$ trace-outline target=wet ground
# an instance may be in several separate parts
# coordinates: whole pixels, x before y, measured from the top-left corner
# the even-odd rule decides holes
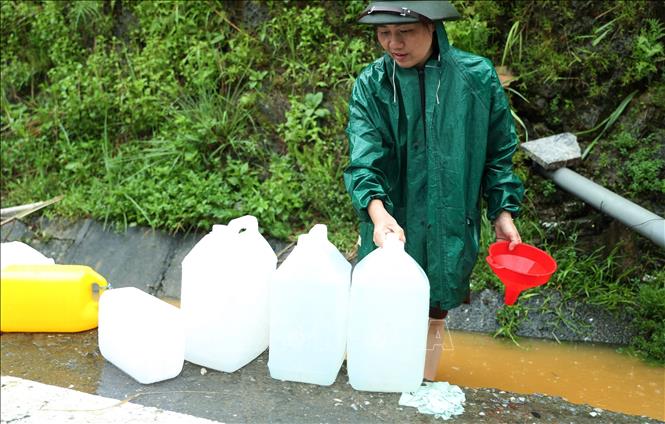
[[[2,375],[15,376],[121,400],[128,399],[134,403],[225,422],[424,422],[436,422],[433,417],[420,414],[413,408],[398,406],[399,394],[359,392],[351,388],[343,366],[335,383],[329,387],[280,381],[270,378],[267,366],[267,352],[235,373],[225,373],[211,370],[186,362],[181,375],[171,380],[149,385],[139,384],[102,358],[97,347],[96,330],[73,334],[40,334],[6,333],[1,336],[2,350]],[[536,394],[522,394],[496,389],[463,387],[466,397],[464,414],[455,418],[455,422],[468,423],[511,423],[516,422],[569,423],[656,423],[660,421],[635,415],[617,413],[595,407],[570,403],[561,398]],[[653,402],[663,401],[654,397]]]
[[[359,392],[351,388],[343,366],[335,383],[329,387],[280,381],[270,378],[267,367],[268,351],[233,374],[211,370],[186,362],[181,375],[171,380],[149,385],[141,385],[101,357],[97,344],[97,330],[90,331],[69,334],[19,333],[4,333],[0,338],[2,348],[1,373],[121,400],[128,399],[134,403],[226,422],[435,422],[433,417],[420,414],[413,408],[398,406],[399,394]],[[466,395],[465,413],[455,418],[455,422],[482,423],[555,423],[568,422],[656,423],[661,421],[636,415],[616,413],[602,408],[568,402],[560,397],[518,393],[498,389],[468,387],[460,384]],[[461,377],[452,370],[466,365],[453,359],[449,350],[445,358],[450,358],[451,364],[442,363],[441,373],[450,373],[449,381],[456,385]],[[456,351],[464,356],[463,337],[479,337],[472,334],[452,333],[453,340],[458,340]],[[663,409],[663,396],[653,392],[645,394],[656,407]],[[577,391],[587,392],[589,382],[584,375],[577,382]],[[485,380],[491,381],[490,375],[509,380],[500,370],[488,370]],[[663,368],[653,368],[654,374],[663,376]],[[635,390],[627,381],[625,392]],[[563,381],[565,385],[575,386],[575,381]],[[484,364],[478,364],[475,370],[482,371]],[[649,415],[658,416],[651,407]]]
[[[131,402],[225,422],[436,422],[433,417],[420,414],[413,408],[398,406],[399,394],[371,393],[353,390],[348,383],[344,366],[333,386],[325,387],[274,380],[269,377],[267,366],[267,352],[235,373],[217,372],[186,362],[181,375],[174,379],[150,385],[141,385],[102,358],[97,345],[97,331],[92,330],[75,334],[5,333],[0,337],[2,354],[1,373],[118,399],[127,399]],[[197,239],[176,243],[168,236],[138,229],[131,230],[129,235],[92,230],[102,228],[98,224],[89,222],[56,227],[57,231],[46,227],[26,227],[20,239],[26,241],[35,240],[35,233],[43,237],[31,244],[60,263],[79,263],[91,265],[116,286],[136,286],[157,295],[175,294],[177,287],[172,287],[168,281],[177,281],[178,270],[175,266]],[[653,418],[639,417],[640,413],[618,413],[594,406],[572,403],[560,397],[541,394],[523,394],[491,388],[476,388],[454,381],[453,371],[449,371],[452,383],[460,385],[466,394],[465,413],[454,420],[463,423],[569,423],[650,423],[663,422]],[[458,313],[458,323],[490,306],[491,294],[486,293],[478,299],[481,305]],[[647,392],[648,401],[661,406],[664,396]],[[585,377],[581,376],[578,380],[565,381],[565,385],[583,385]],[[656,376],[664,376],[662,367],[653,369]],[[7,231],[3,225],[3,241],[7,240]],[[125,271],[124,278],[116,271],[121,268]],[[480,322],[491,323],[487,315]],[[489,369],[485,374],[501,374]],[[626,393],[634,389],[626,384]],[[148,261],[151,256],[160,260]],[[475,317],[467,322],[477,322]]]

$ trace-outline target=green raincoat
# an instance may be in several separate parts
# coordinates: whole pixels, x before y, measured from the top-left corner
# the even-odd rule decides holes
[[[350,117],[347,129],[350,147],[350,162],[344,173],[345,184],[360,218],[361,245],[358,256],[359,261],[376,247],[373,242],[373,225],[367,213],[367,206],[372,199],[381,199],[387,210],[405,230],[407,251],[427,273],[430,283],[430,306],[448,310],[460,305],[469,293],[468,280],[478,253],[481,195],[487,200],[489,220],[493,220],[503,209],[517,215],[524,188],[512,169],[512,158],[517,146],[517,139],[508,102],[492,63],[487,59],[450,47],[442,22],[435,25],[440,54],[429,59],[423,70],[399,68],[387,53],[364,69],[355,82],[349,106]]]

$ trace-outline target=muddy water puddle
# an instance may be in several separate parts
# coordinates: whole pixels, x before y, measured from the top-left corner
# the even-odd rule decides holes
[[[520,340],[521,348],[508,341],[495,339],[482,333],[444,332],[444,351],[438,378],[462,386],[482,388],[489,387],[523,394],[536,393],[562,397],[572,403],[583,403],[608,410],[635,415],[644,415],[665,421],[665,368],[649,366],[636,359],[617,353],[612,347],[584,344],[558,343],[541,340]],[[5,333],[1,335],[1,373],[95,394],[102,382],[105,361],[98,350],[96,329],[80,333],[53,334],[41,333]]]
[[[104,362],[98,348],[97,329],[84,332],[75,333],[3,333],[0,337],[0,349],[1,353],[0,368],[1,374],[23,378],[94,394],[99,384]]]
[[[437,378],[457,385],[478,388],[495,388],[512,392],[528,394],[537,393],[561,397],[572,403],[587,404],[607,410],[634,415],[644,415],[665,421],[665,367],[647,365],[639,360],[616,352],[615,348],[609,346],[573,343],[557,343],[553,341],[530,339],[520,339],[520,347],[507,340],[497,339],[485,334],[449,331],[444,333],[444,348]]]

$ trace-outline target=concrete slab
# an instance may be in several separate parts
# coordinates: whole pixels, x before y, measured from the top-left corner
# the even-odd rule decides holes
[[[50,239],[51,240],[43,239],[32,239],[28,244],[32,247],[48,257],[54,259],[56,264],[67,264],[68,253],[74,242],[70,240]]]
[[[179,299],[181,293],[182,261],[198,241],[206,235],[202,233],[191,233],[184,235],[177,235],[173,237],[174,241],[166,265],[163,277],[156,291],[155,295],[159,297],[165,297]]]
[[[165,266],[170,257],[173,246],[173,239],[165,233],[144,228],[128,228],[126,232],[122,233],[106,229],[99,223],[92,221],[80,229],[76,240],[67,255],[64,263],[88,265],[104,276],[113,287],[136,287],[150,293],[154,293],[163,279]]]
[[[17,220],[14,220],[0,227],[0,239],[2,242],[21,241],[25,238],[29,238],[32,237],[32,233],[28,227],[22,222]]]
[[[62,240],[69,240],[73,242],[82,240],[93,221],[88,219],[78,221],[60,220],[52,220],[46,217],[42,216],[35,220],[35,225],[39,230],[42,236],[46,238],[54,238]]]
[[[522,321],[514,333],[518,336],[551,339],[562,341],[579,341],[618,345],[628,345],[637,332],[631,324],[631,318],[625,313],[611,313],[598,306],[583,304],[569,300],[563,300],[557,291],[544,288],[541,295],[536,294],[520,302],[520,305],[528,309],[529,319]],[[500,328],[496,318],[496,311],[504,306],[502,293],[484,289],[481,293],[472,293],[470,304],[463,304],[450,311],[446,319],[446,324],[449,330],[494,333]],[[548,307],[543,308],[543,302],[547,302]],[[562,321],[561,316],[567,317]]]
[[[278,261],[276,266],[279,267],[295,248],[296,244],[295,242],[289,243],[277,243],[271,242],[271,245],[277,256]]]
[[[573,164],[581,158],[581,151],[577,141],[577,137],[571,133],[563,133],[523,143],[520,146],[527,154],[534,161],[547,170],[552,170]]]
[[[47,222],[41,220],[33,225],[28,225],[20,220],[13,221],[0,227],[1,237],[3,243],[14,241],[19,241],[27,244],[41,253],[46,256],[53,259],[57,263],[63,263],[74,240],[60,239],[59,237],[66,225],[61,223],[56,224],[59,230],[51,231],[48,225],[42,225]],[[82,224],[78,224],[78,228]]]
[[[477,332],[494,333],[499,327],[496,318],[495,310],[503,304],[498,294],[489,290],[485,290],[479,293],[472,293],[470,304],[463,304],[456,308],[450,310],[446,318],[446,324],[449,329],[454,330],[477,331]]]
[[[1,376],[0,416],[2,423],[18,422],[28,424],[59,423],[69,422],[84,423],[102,423],[107,424],[116,423],[120,424],[153,422],[158,423],[213,424],[215,421],[152,407],[148,407],[130,403],[130,399],[120,400],[107,398],[10,376]]]

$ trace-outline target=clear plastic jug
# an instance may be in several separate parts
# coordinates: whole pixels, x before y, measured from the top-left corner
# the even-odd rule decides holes
[[[98,301],[100,293],[108,285],[105,279],[90,267],[82,265],[37,264],[27,265],[14,264],[2,268],[0,272],[1,332],[76,332],[88,330],[97,327],[98,319]]]
[[[0,243],[0,267],[3,269],[10,265],[20,264],[23,265],[33,265],[44,264],[51,265],[55,264],[53,259],[47,257],[37,250],[26,244],[18,241],[14,241],[12,242]]]
[[[351,265],[328,239],[326,226],[320,224],[313,227],[309,233],[300,236],[296,247],[276,271],[271,282],[270,346],[268,366],[271,378],[323,385],[331,385],[335,380],[345,356],[348,305]]]
[[[228,226],[217,225],[195,245],[182,262],[181,309],[184,317],[186,339],[185,348],[185,360],[224,372],[233,372],[252,361],[268,347],[269,335],[269,293],[268,280],[276,268],[277,258],[270,245],[259,232],[257,219],[252,216],[245,216],[229,222]]]
[[[429,311],[429,281],[423,270],[404,250],[404,245],[393,233],[389,233],[382,248],[376,249],[357,264],[353,270],[351,290],[347,353],[347,369],[351,386],[356,390],[386,392],[409,392],[419,389],[423,379]]]
[[[173,378],[180,374],[184,363],[184,329],[180,309],[134,287],[127,287],[108,290],[102,294],[99,304],[99,318],[98,339],[100,352],[104,358],[142,384],[148,384]]]

